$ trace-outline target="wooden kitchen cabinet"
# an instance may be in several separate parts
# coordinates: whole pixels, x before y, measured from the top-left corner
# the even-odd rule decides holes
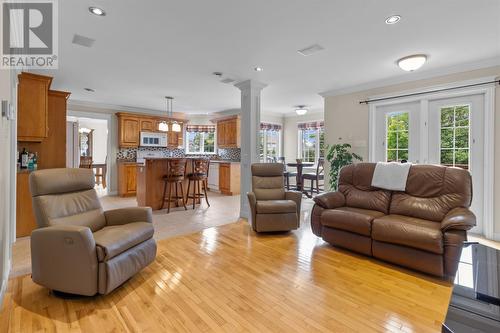
[[[240,193],[240,163],[220,163],[218,172],[219,178],[219,190],[222,194],[231,195],[235,195]]]
[[[153,132],[160,132],[160,124],[166,122],[170,131],[172,121],[177,121],[181,127],[181,132],[176,132],[168,131],[167,138],[167,143],[169,148],[175,148],[182,147],[183,143],[183,120],[179,119],[171,119],[162,117],[144,116],[139,114],[125,113],[116,113],[118,120],[118,132],[119,148],[135,148],[140,146],[140,131]]]
[[[217,121],[217,144],[219,148],[240,148],[240,117],[233,117],[228,119],[222,119]]]
[[[138,147],[140,142],[140,120],[136,117],[123,114],[117,114],[118,118],[119,145],[121,147]]]
[[[40,142],[47,137],[49,132],[48,105],[48,91],[52,81],[52,77],[39,75],[24,72],[18,75],[18,104],[17,129],[18,141],[25,142]]]
[[[151,132],[156,131],[156,121],[153,119],[140,119],[140,131],[149,131]]]
[[[138,165],[134,162],[118,162],[118,193],[120,197],[132,196],[136,195],[137,187],[137,171]]]

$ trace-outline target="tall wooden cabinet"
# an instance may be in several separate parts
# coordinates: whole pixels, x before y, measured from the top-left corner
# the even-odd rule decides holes
[[[17,127],[18,141],[40,142],[48,136],[49,129],[48,108],[49,101],[48,92],[52,81],[52,77],[23,72],[18,75],[18,104]]]
[[[18,150],[25,148],[31,152],[38,152],[38,169],[61,168],[66,167],[66,120],[67,100],[70,94],[69,92],[50,90],[51,77],[22,72],[18,77],[18,110],[17,114],[18,122]],[[17,191],[16,204],[17,208],[16,233],[17,237],[29,236],[36,225],[32,207],[32,202],[29,187],[29,170],[20,170],[17,174]]]

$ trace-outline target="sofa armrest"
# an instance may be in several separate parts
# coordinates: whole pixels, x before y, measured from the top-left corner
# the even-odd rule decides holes
[[[98,280],[98,264],[96,250],[96,245],[91,231],[88,227],[69,225],[57,225],[34,230],[31,235],[31,245],[32,279],[36,283],[51,289],[68,293],[91,296],[96,294],[98,290],[97,282]]]
[[[302,197],[302,193],[297,191],[286,191],[285,194],[285,199],[287,200],[291,200],[295,202],[297,206],[297,213],[300,220],[301,203]]]
[[[344,206],[345,204],[345,196],[340,192],[327,192],[316,196],[313,199],[315,203],[325,209],[332,209]]]
[[[459,230],[463,230],[465,231],[470,229],[476,225],[476,218],[474,214],[470,210],[466,208],[458,207],[460,208],[455,208],[450,211],[445,217],[441,223],[441,229],[443,232],[452,229]]]
[[[152,223],[152,209],[149,207],[128,207],[130,208],[125,208],[110,210],[104,212],[107,226],[114,225],[121,225],[136,222],[147,222]]]
[[[250,222],[253,230],[256,231],[256,204],[257,202],[255,194],[253,192],[249,192],[248,191],[247,196],[249,202],[250,212]]]

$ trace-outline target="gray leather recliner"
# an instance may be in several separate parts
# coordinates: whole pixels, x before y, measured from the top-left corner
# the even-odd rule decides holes
[[[153,261],[156,255],[156,243],[153,237],[152,212],[150,207],[135,207],[104,211],[94,189],[95,178],[91,169],[47,169],[32,172],[30,176],[30,187],[35,215],[38,228],[32,232],[31,239],[32,278],[35,283],[56,291],[82,295],[108,294]]]
[[[252,179],[252,192],[247,193],[251,212],[250,218],[253,231],[260,232],[287,231],[299,228],[300,222],[300,216],[302,193],[295,191],[284,191],[283,163],[256,163],[251,165]]]

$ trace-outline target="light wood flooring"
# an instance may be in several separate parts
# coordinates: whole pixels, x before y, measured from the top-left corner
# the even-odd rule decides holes
[[[244,220],[236,223],[206,229],[197,233],[159,241],[158,254],[155,262],[109,295],[74,299],[61,299],[50,294],[48,290],[33,283],[28,275],[11,278],[0,315],[0,332],[239,332],[440,332],[441,323],[445,315],[451,291],[449,283],[331,247],[312,234],[306,222],[298,231],[282,234],[256,235]]]

